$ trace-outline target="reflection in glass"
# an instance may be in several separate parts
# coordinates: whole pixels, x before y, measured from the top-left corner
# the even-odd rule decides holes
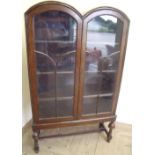
[[[97,109],[98,107],[97,111],[98,113],[109,112],[110,112],[112,108],[112,103],[111,105],[112,100],[112,96],[108,96],[106,97],[100,97],[99,100],[98,105]]]
[[[46,100],[44,101],[40,100],[39,103],[39,113],[41,118],[56,117],[56,111],[55,108],[56,110],[56,105],[54,100],[48,100],[50,101]]]
[[[50,75],[46,74],[39,74],[37,75],[37,79],[38,91],[39,97],[44,98],[45,98],[55,97],[55,90],[52,88],[55,88],[56,85],[55,84],[53,81],[55,80],[55,78],[54,74],[48,74]]]
[[[85,53],[86,51],[86,70],[89,71],[100,71],[110,69],[117,69],[118,65],[118,61],[120,49],[119,50],[120,46],[122,31],[122,22],[118,19],[115,17],[107,15],[102,15],[104,16],[100,16],[96,17],[88,23],[87,36],[87,47]]]
[[[97,105],[93,104],[97,102],[97,98],[95,97],[93,98],[84,98],[83,101],[83,113],[84,115],[91,114],[96,114],[96,106]]]
[[[73,17],[63,12],[59,11],[47,11],[49,12],[44,12],[34,17],[35,39],[35,53],[36,57],[37,77],[37,81],[39,100],[39,109],[41,118],[52,117],[68,116],[72,115],[73,111],[73,107],[74,85],[74,71],[75,67],[76,47],[76,36],[77,24]],[[61,109],[67,107],[68,107],[68,111],[64,109],[64,114]],[[66,99],[65,97],[70,97],[70,99]],[[44,113],[48,113],[44,115]]]
[[[123,23],[117,18],[113,16],[107,15],[102,15],[94,18],[90,21],[89,22],[87,26],[87,43],[85,53],[85,71],[83,104],[86,104],[90,108],[89,106],[93,106],[96,111],[97,112],[93,111],[93,113],[103,112],[107,112],[106,111],[103,107],[100,111],[100,107],[104,106],[106,104],[104,104],[106,100],[103,100],[103,105],[101,104],[99,99],[91,98],[86,100],[85,97],[87,95],[95,95],[99,96],[104,94],[108,94],[109,96],[109,93],[113,94],[114,88],[114,83],[119,63],[120,47],[122,32]],[[106,107],[111,107],[112,103],[112,102],[111,98],[108,103]],[[85,105],[83,105],[83,114],[86,114]],[[87,109],[87,113],[88,113],[92,114],[92,110]],[[107,111],[110,111],[110,108],[109,109],[107,108]],[[91,104],[88,104],[88,100],[89,102]]]

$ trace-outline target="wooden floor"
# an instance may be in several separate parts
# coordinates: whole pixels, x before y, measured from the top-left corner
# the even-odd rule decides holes
[[[132,136],[131,138],[132,130],[132,126],[126,124],[116,123],[116,127],[113,131],[113,138],[110,143],[106,143],[106,136],[104,132],[97,132],[82,134],[68,136],[60,137],[48,138],[39,140],[40,150],[41,151],[37,154],[40,155],[130,155],[132,154],[131,150],[132,146]],[[56,129],[45,131],[47,132],[41,131],[42,136],[43,135],[53,134],[63,134],[71,132],[77,132],[93,130],[98,128],[98,125],[93,125],[89,126],[71,127],[68,128]],[[33,150],[33,145],[32,132],[30,126],[25,133],[23,135],[23,155],[36,155]]]

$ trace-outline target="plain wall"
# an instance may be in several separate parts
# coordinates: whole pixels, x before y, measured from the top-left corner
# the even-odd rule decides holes
[[[128,42],[126,54],[126,58],[124,68],[123,78],[122,81],[120,94],[118,102],[117,112],[118,118],[117,116],[117,121],[125,123],[129,123],[132,124],[133,118],[137,112],[133,107],[142,106],[140,103],[145,100],[149,102],[149,96],[145,92],[148,86],[145,82],[145,78],[151,71],[147,64],[151,65],[154,59],[152,61],[151,55],[154,37],[150,34],[153,33],[153,24],[150,24],[152,19],[151,15],[153,14],[151,8],[153,6],[148,0],[140,1],[139,6],[133,1],[117,0],[83,0],[79,1],[73,0],[61,0],[59,1],[64,2],[76,8],[82,15],[91,9],[101,6],[109,6],[117,8],[124,12],[129,18],[131,22],[130,23]],[[31,112],[30,97],[28,80],[27,65],[25,38],[24,12],[30,7],[35,4],[42,1],[36,0],[24,0],[23,5],[23,35],[22,39],[23,43],[23,63],[22,67],[23,71],[23,110],[23,120],[22,124],[23,126],[30,120],[32,116]],[[150,80],[154,77],[150,75]],[[147,71],[147,75],[146,75],[144,71]]]

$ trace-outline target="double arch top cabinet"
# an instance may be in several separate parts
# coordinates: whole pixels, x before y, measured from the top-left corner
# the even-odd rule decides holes
[[[58,2],[43,2],[36,5],[27,10],[25,14],[26,28],[27,44],[28,66],[30,87],[33,118],[33,126],[32,124],[34,143],[34,149],[37,153],[39,150],[38,139],[41,138],[40,130],[45,129],[81,125],[92,123],[99,123],[99,129],[105,131],[108,143],[112,137],[112,131],[116,117],[116,109],[124,61],[128,34],[129,20],[127,16],[120,10],[110,7],[102,7],[96,8],[90,11],[83,16],[74,8],[66,4]],[[108,127],[105,127],[104,122],[109,122]]]

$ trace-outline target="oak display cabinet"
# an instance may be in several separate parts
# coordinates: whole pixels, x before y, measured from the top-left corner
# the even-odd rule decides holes
[[[99,123],[99,129],[106,132],[108,143],[112,137],[112,131],[116,118],[116,109],[124,61],[128,34],[129,20],[127,16],[120,10],[110,7],[102,7],[96,8],[90,11],[83,16],[74,8],[66,4],[58,2],[43,2],[31,7],[25,14],[26,27],[27,45],[28,67],[33,118],[33,124],[32,124],[34,143],[34,148],[35,152],[39,151],[38,141],[40,137],[40,130],[63,127],[80,125],[84,125],[92,123]],[[105,127],[104,122],[109,122],[108,127]]]

